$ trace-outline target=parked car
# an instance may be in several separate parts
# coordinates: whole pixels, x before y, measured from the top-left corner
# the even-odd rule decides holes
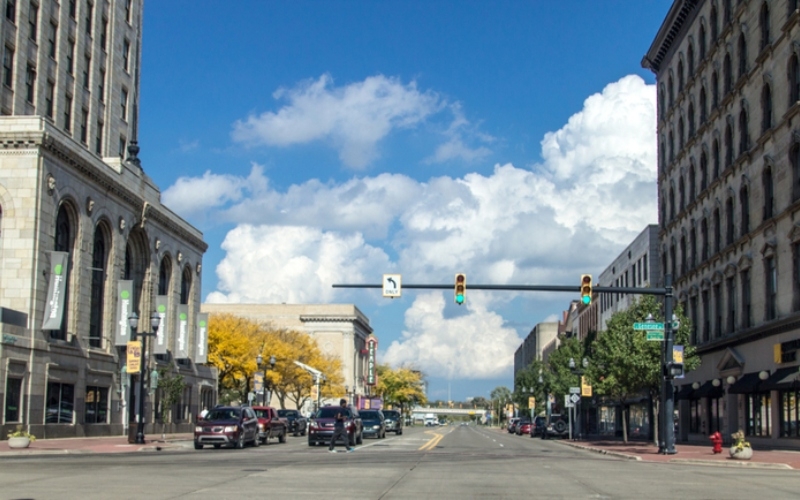
[[[254,406],[253,409],[258,419],[258,437],[261,444],[267,444],[269,440],[277,437],[280,443],[285,443],[288,432],[289,426],[287,419],[279,416],[278,410],[268,406]]]
[[[325,406],[316,412],[309,423],[308,430],[308,443],[310,447],[322,443],[327,445],[333,435],[336,415],[341,412],[345,412],[345,425],[349,438],[349,443],[344,443],[350,446],[363,443],[363,428],[361,419],[358,410],[353,407],[343,408],[339,406]]]
[[[541,435],[545,428],[545,417],[541,416],[536,416],[533,420],[531,425],[530,434],[532,438]]]
[[[519,418],[513,417],[515,418],[510,418],[508,422],[507,429],[508,433],[515,433],[515,428],[516,424],[519,420]]]
[[[219,449],[223,445],[240,449],[250,442],[257,447],[260,443],[258,436],[258,419],[252,407],[240,407],[218,406],[208,412],[202,421],[195,427],[194,438],[194,449],[202,449],[204,445],[210,444]]]
[[[277,411],[279,416],[287,419],[289,426],[289,431],[295,436],[301,435],[305,436],[307,432],[307,419],[297,410],[278,409]]]
[[[567,419],[560,414],[551,414],[548,422],[542,435],[542,438],[557,437],[563,438],[569,436],[569,425]]]
[[[517,435],[526,435],[530,433],[530,429],[532,424],[531,420],[527,418],[521,418],[517,423],[515,430]]]
[[[385,426],[387,432],[395,432],[396,435],[402,435],[403,431],[403,420],[402,416],[400,412],[395,410],[383,410],[384,415],[385,419]]]
[[[375,437],[379,439],[385,438],[386,431],[385,422],[385,416],[381,410],[360,410],[360,414],[363,427],[363,435],[366,437]]]

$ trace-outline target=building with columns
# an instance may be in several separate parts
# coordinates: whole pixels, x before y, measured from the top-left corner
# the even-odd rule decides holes
[[[142,417],[148,434],[160,420],[162,392],[150,385],[152,370],[160,369],[169,376],[182,375],[187,386],[180,400],[169,409],[176,430],[189,430],[198,405],[215,403],[216,373],[205,365],[205,329],[197,319],[200,301],[202,259],[207,246],[201,233],[161,203],[159,190],[140,164],[136,140],[138,108],[142,0],[40,1],[4,1],[0,17],[3,58],[0,91],[0,269],[0,431],[4,433],[20,424],[40,438],[123,434]],[[138,416],[138,378],[122,371],[127,365],[126,343],[132,338],[127,318],[135,311],[140,317],[138,332],[151,332],[150,315],[158,308],[159,336],[148,340],[144,415]]]
[[[800,6],[796,0],[675,0],[641,64],[657,77],[659,235],[662,272],[673,276],[675,294],[694,325],[692,338],[703,364],[679,383],[679,440],[705,440],[715,430],[726,436],[742,428],[754,446],[800,446],[800,378],[798,352],[800,345],[800,77]]]

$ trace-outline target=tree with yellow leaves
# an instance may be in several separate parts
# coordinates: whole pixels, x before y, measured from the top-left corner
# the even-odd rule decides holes
[[[218,388],[220,401],[227,403],[236,400],[245,401],[253,375],[257,369],[256,362],[258,340],[263,337],[263,330],[257,322],[229,314],[213,314],[209,316],[208,333],[208,362],[218,368]]]
[[[387,364],[377,364],[378,383],[375,392],[383,398],[384,405],[389,405],[398,406],[401,412],[406,411],[413,403],[422,404],[427,404],[427,399],[424,390],[424,375],[420,371],[404,367],[393,369]]]

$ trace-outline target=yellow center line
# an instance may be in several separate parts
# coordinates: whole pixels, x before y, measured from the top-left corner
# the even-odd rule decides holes
[[[431,434],[435,437],[432,438],[418,449],[418,451],[426,451],[431,450],[443,439],[444,435],[440,434],[430,431],[425,431],[426,434]]]

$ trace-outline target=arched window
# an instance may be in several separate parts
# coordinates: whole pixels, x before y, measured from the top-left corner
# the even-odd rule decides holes
[[[706,190],[708,186],[708,161],[707,156],[705,151],[702,151],[700,159],[700,174],[701,178],[700,183],[700,188],[701,192]]]
[[[715,180],[719,178],[720,172],[720,154],[719,143],[717,139],[714,139],[712,146],[712,157],[713,179]]]
[[[674,136],[672,131],[670,131],[669,134],[669,160],[670,162],[674,161]]]
[[[676,256],[676,248],[674,243],[673,243],[670,248],[670,259],[672,267],[672,274],[676,276],[677,278],[678,270],[678,264]]]
[[[693,269],[698,265],[697,258],[697,250],[696,227],[692,226],[689,233],[689,244],[690,248],[689,257],[689,269]]]
[[[169,294],[170,286],[170,279],[172,271],[171,268],[172,267],[170,259],[166,256],[164,256],[161,261],[159,269],[158,291],[158,295],[164,296]]]
[[[679,180],[679,212],[682,212],[685,208],[686,204],[685,189],[685,182],[682,176]]]
[[[706,90],[703,86],[700,91],[699,101],[700,111],[700,119],[699,121],[701,126],[706,122],[707,118],[707,99]]]
[[[747,111],[744,107],[740,112],[739,119],[740,134],[739,147],[739,154],[749,151],[749,121]]]
[[[763,85],[761,99],[762,111],[762,133],[772,128],[772,104],[771,89],[768,83]]]
[[[712,109],[716,109],[719,104],[719,79],[718,74],[715,70],[712,74]]]
[[[689,171],[689,201],[692,202],[695,200],[697,194],[696,191],[696,171],[694,161],[692,161]]]
[[[792,171],[793,181],[792,200],[795,201],[800,199],[800,143],[795,142],[790,149],[789,158]]]
[[[770,33],[769,10],[767,2],[763,2],[761,8],[759,19],[761,39],[760,48],[762,50],[764,50],[770,42]]]
[[[789,76],[790,107],[800,100],[800,63],[797,54],[793,54],[790,59],[788,68]]]
[[[683,60],[679,61],[677,70],[678,74],[678,92],[681,92],[683,90],[685,81],[684,76],[684,69]]]
[[[734,241],[735,234],[734,227],[735,229],[734,218],[734,206],[733,197],[729,197],[726,201],[726,245],[731,245]]]
[[[72,267],[72,258],[74,239],[74,235],[68,211],[66,206],[62,204],[59,209],[56,220],[55,245],[54,250],[60,252],[66,252],[70,254],[65,281],[65,294],[63,302],[63,313],[61,327],[57,330],[50,330],[50,338],[58,340],[67,340],[67,329],[69,310],[70,296],[69,292],[70,288],[70,279]]]
[[[668,104],[671,108],[674,102],[674,85],[672,76],[670,75],[668,79]]]
[[[723,14],[723,19],[726,24],[731,22],[732,18],[732,0],[724,0],[723,9],[724,9]]]
[[[660,210],[661,222],[662,227],[666,227],[668,221],[667,221],[666,217],[667,213],[666,208],[666,200],[662,198]]]
[[[686,240],[685,236],[681,236],[680,241],[681,263],[681,269],[677,272],[681,275],[687,274],[688,270],[688,254],[687,249]]]
[[[699,56],[701,61],[705,59],[706,55],[706,31],[704,25],[700,25],[698,37],[699,51]]]
[[[693,44],[690,43],[687,50],[687,54],[688,74],[690,78],[694,76],[694,69],[695,65],[694,56],[694,51]]]
[[[660,144],[660,163],[659,167],[661,173],[665,172],[666,168],[666,145],[662,135],[662,140]]]
[[[715,208],[713,215],[714,235],[714,254],[718,253],[721,249],[721,226],[720,213],[719,208]]]
[[[191,288],[192,280],[191,273],[188,267],[183,270],[181,281],[180,304],[188,304]]]
[[[703,218],[701,222],[701,237],[702,241],[701,248],[701,262],[705,262],[709,256],[709,248],[711,244],[708,238],[708,223],[706,218]]]
[[[695,126],[695,114],[694,105],[690,102],[688,109],[688,116],[689,138],[691,138],[694,136],[696,131]]]
[[[710,13],[709,20],[710,29],[711,33],[711,39],[712,43],[716,42],[719,36],[718,17],[716,6],[712,6]]]
[[[669,195],[670,213],[670,221],[674,220],[675,218],[675,199],[674,188],[670,187]]]
[[[659,110],[659,115],[660,119],[663,119],[665,115],[665,98],[664,94],[663,83],[659,92],[659,98],[658,102]]]
[[[747,185],[743,185],[740,191],[741,225],[741,229],[740,233],[742,237],[748,234],[750,230],[749,225],[750,221],[749,196]]]
[[[732,64],[730,54],[726,53],[723,64],[723,78],[724,92],[726,96],[729,93],[733,90],[732,69]]]
[[[679,140],[679,151],[682,150],[685,144],[685,130],[684,121],[682,117],[679,120],[678,124]]]
[[[747,72],[747,47],[744,34],[742,33],[739,37],[738,43],[739,59],[739,68],[738,77],[741,78],[745,76]]]
[[[102,324],[104,313],[105,284],[107,274],[108,252],[108,245],[106,239],[106,233],[99,223],[95,228],[94,235],[92,259],[90,301],[89,342],[89,346],[97,348],[102,348],[102,336],[103,331]]]
[[[764,195],[763,220],[767,220],[772,218],[774,214],[774,192],[773,177],[771,167],[768,166],[764,168],[762,175],[762,179]]]
[[[726,127],[724,135],[725,161],[724,166],[726,169],[731,167],[733,163],[734,154],[733,137],[733,133],[732,128],[729,123]]]

